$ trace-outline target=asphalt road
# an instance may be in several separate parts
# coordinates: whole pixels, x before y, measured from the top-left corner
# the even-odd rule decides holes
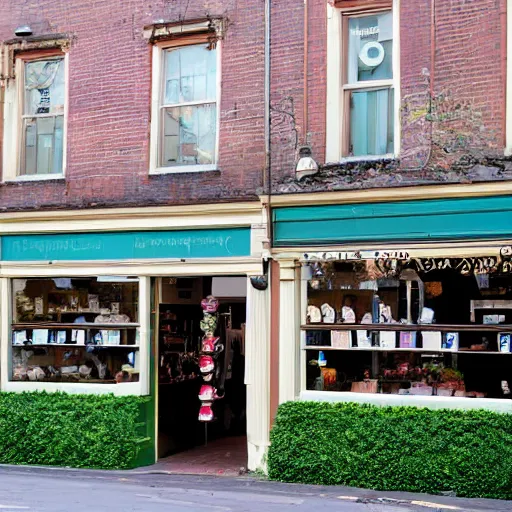
[[[486,500],[463,500],[407,495],[394,495],[349,489],[286,485],[243,478],[237,479],[114,472],[72,471],[3,467],[0,470],[0,511],[57,512],[155,512],[159,511],[174,512],[321,512],[325,511],[342,512],[440,512],[461,511],[465,512],[502,511],[512,511],[512,503]]]

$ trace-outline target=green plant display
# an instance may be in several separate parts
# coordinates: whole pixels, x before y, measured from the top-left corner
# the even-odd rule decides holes
[[[411,407],[381,407],[351,403],[289,402],[280,406],[272,432],[268,460],[269,477],[275,480],[300,483],[351,486],[382,490],[421,492],[434,494],[444,491],[454,491],[458,496],[512,499],[512,415],[495,413],[487,411],[433,410]]]
[[[127,397],[118,397],[111,395],[70,395],[62,393],[28,392],[24,393],[0,393],[0,463],[11,464],[45,465],[111,469],[121,469],[134,467],[142,444],[147,440],[144,436],[144,426],[140,411],[149,398],[131,396]]]

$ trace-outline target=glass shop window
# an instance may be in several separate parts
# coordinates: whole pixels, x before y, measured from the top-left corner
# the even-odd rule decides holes
[[[164,50],[164,83],[160,107],[162,123],[160,150],[160,167],[215,164],[216,160],[217,114],[217,52],[215,48],[210,49],[208,44],[200,44]]]
[[[345,116],[344,137],[344,156],[376,156],[394,153],[394,101],[393,78],[393,19],[391,11],[369,15],[344,17],[345,36],[344,46],[345,50],[343,69],[344,73],[344,83],[343,88],[344,102],[350,114]]]
[[[65,69],[63,57],[40,60],[28,61],[23,62],[23,79],[22,132],[21,157],[19,175],[34,175],[63,174],[63,157],[65,89]]]
[[[511,398],[512,372],[512,262],[504,257],[491,256],[478,258],[422,258],[402,260],[318,261],[305,264],[302,277],[307,280],[306,324],[302,326],[303,349],[306,355],[306,387],[310,390],[474,398]]]
[[[61,278],[33,278],[12,280],[12,314],[11,381],[73,382],[92,383],[117,383],[139,381],[139,344],[138,279],[122,277]]]

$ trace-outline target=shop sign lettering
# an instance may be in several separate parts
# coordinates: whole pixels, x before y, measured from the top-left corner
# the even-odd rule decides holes
[[[302,259],[305,261],[343,261],[354,260],[377,259],[408,260],[409,260],[409,255],[408,251],[398,250],[392,251],[362,251],[340,252],[326,252],[304,253]]]

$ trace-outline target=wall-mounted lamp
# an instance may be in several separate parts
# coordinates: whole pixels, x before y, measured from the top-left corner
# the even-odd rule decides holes
[[[23,25],[16,28],[14,32],[17,37],[27,37],[32,35],[33,33],[31,28],[27,25]]]
[[[306,176],[313,175],[318,172],[318,165],[312,157],[312,152],[310,146],[302,146],[299,151],[299,159],[296,166],[296,179],[299,181]]]

